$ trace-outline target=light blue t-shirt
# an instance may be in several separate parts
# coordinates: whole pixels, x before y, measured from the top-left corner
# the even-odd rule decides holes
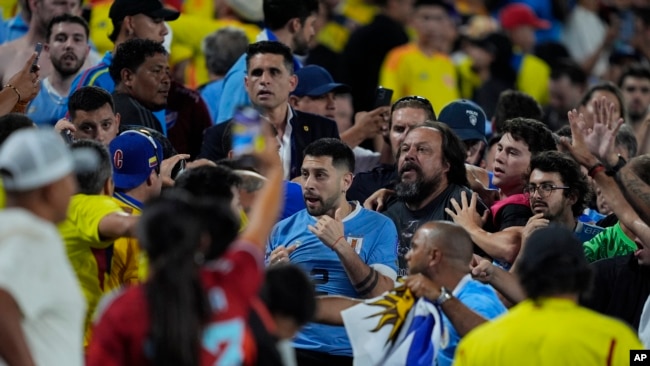
[[[475,280],[474,281],[468,273],[461,281],[457,287],[452,293],[459,301],[472,310],[487,319],[491,320],[508,311],[507,310],[492,287]],[[445,326],[449,333],[449,340],[447,346],[438,353],[437,362],[437,366],[450,366],[453,362],[454,355],[458,344],[461,338],[443,311],[443,319]]]
[[[200,91],[201,96],[204,100],[207,107],[210,113],[211,119],[213,124],[216,124],[216,119],[218,115],[218,109],[222,94],[224,82],[224,78],[219,80],[213,81],[204,86]]]
[[[307,225],[316,225],[317,219],[309,214],[305,209],[277,224],[269,238],[266,255],[267,261],[271,252],[278,247],[299,244],[298,248],[289,255],[291,263],[298,265],[311,277],[318,295],[339,295],[351,297],[358,297],[356,290],[350,281],[336,253],[324,244],[307,229]],[[356,202],[356,208],[343,221],[345,234],[348,241],[359,255],[363,262],[385,274],[389,271],[393,272],[393,279],[397,275],[397,231],[392,221],[379,213],[365,209]],[[297,348],[337,355],[352,356],[352,349],[344,327],[309,323],[298,333],[292,345]]]
[[[19,14],[14,17],[5,21],[0,21],[0,44],[7,43],[22,37],[28,32],[28,25]]]
[[[67,95],[63,96],[59,95],[49,82],[49,77],[40,82],[40,90],[36,97],[29,103],[26,109],[26,115],[31,119],[39,126],[54,126],[58,120],[65,116],[67,109],[68,97]]]

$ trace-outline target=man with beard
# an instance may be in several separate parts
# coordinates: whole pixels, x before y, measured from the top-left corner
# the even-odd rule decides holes
[[[8,80],[23,67],[24,62],[33,54],[36,43],[47,43],[48,39],[46,38],[49,24],[54,17],[64,14],[68,14],[81,15],[80,0],[30,0],[29,3],[32,15],[30,20],[28,32],[24,36],[13,41],[0,46],[0,85],[6,85]],[[44,49],[39,62],[41,77],[47,77],[52,73],[53,67],[47,49]]]
[[[530,163],[531,172],[528,181],[523,190],[525,196],[529,199],[530,207],[534,215],[529,219],[522,231],[522,243],[526,242],[528,237],[536,230],[547,226],[553,222],[573,231],[582,244],[604,230],[600,227],[580,222],[577,219],[581,214],[591,197],[591,190],[586,177],[580,169],[580,165],[569,156],[563,153],[555,151],[546,151],[533,156]]]
[[[396,259],[397,231],[390,220],[375,212],[365,209],[357,202],[346,201],[346,192],[352,182],[354,167],[354,155],[351,149],[339,140],[331,138],[325,138],[316,141],[307,146],[301,170],[302,175],[303,195],[307,208],[278,223],[270,236],[266,256],[267,263],[271,265],[288,262],[299,265],[312,277],[319,295],[339,295],[358,298],[371,298],[393,288],[397,270]],[[299,365],[352,365],[352,350],[344,327],[309,323],[297,336],[294,341]]]
[[[164,128],[152,112],[161,110],[166,107],[171,82],[168,61],[168,55],[162,44],[151,40],[141,39],[132,39],[122,44],[118,47],[109,70],[110,74],[116,85],[113,95],[115,106],[115,111],[119,113],[124,124],[133,125],[141,125],[164,133]]]
[[[392,219],[400,234],[398,251],[399,267],[399,276],[407,275],[406,254],[410,248],[411,238],[420,225],[428,221],[441,220],[451,221],[451,217],[445,212],[445,208],[452,208],[451,199],[461,200],[461,192],[471,193],[466,174],[465,162],[466,154],[461,141],[448,126],[439,122],[426,122],[422,125],[411,129],[404,139],[398,152],[398,182],[395,188],[398,200],[386,209],[385,215]],[[483,215],[487,207],[480,202],[474,206],[479,215]]]
[[[289,47],[293,54],[302,56],[307,55],[309,44],[315,35],[315,24],[319,8],[318,0],[264,0],[263,5],[265,29],[258,36],[256,41],[277,41]],[[209,101],[213,103],[219,103],[218,114],[215,120],[217,124],[230,120],[234,115],[237,108],[243,105],[250,105],[251,101],[245,87],[244,80],[246,76],[247,66],[246,55],[244,53],[230,69],[224,78],[222,97],[220,101]],[[302,66],[300,61],[294,56],[294,71],[298,71]]]
[[[618,85],[622,93],[624,102],[629,116],[629,121],[627,121],[634,129],[639,143],[643,143],[642,139],[646,136],[642,133],[648,130],[642,126],[650,106],[650,69],[646,66],[638,64],[629,66],[622,74]]]
[[[72,82],[83,65],[90,50],[88,42],[89,28],[84,18],[67,14],[63,14],[52,19],[47,32],[47,38],[50,59],[54,68],[52,74],[41,81],[40,91],[27,107],[26,113],[37,125],[54,125],[60,118],[64,117],[67,109],[68,96]]]

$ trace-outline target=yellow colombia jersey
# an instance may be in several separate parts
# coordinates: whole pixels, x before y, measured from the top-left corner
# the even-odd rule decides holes
[[[573,301],[555,298],[542,300],[538,305],[531,300],[527,300],[517,305],[508,313],[473,330],[461,340],[456,352],[454,365],[469,365],[473,366],[492,365],[506,366],[513,365],[547,366],[570,365],[574,366],[611,365],[629,365],[630,349],[643,349],[635,333],[624,323],[579,306]]]
[[[115,213],[123,213],[122,209],[111,197],[102,195],[93,195],[77,194],[72,197],[69,205],[67,218],[58,228],[66,247],[66,252],[87,302],[87,312],[85,324],[86,333],[84,344],[88,343],[90,332],[89,328],[95,308],[105,290],[104,285],[109,273],[110,259],[112,252],[112,241],[104,241],[99,236],[99,223],[105,216]]]
[[[396,48],[390,51],[385,60],[380,72],[380,86],[394,90],[393,102],[402,97],[410,95],[418,95],[426,98],[431,102],[437,115],[446,104],[459,98],[456,70],[452,61],[448,56],[441,54],[435,54],[431,56],[425,55],[416,44],[411,43]]]
[[[205,57],[202,51],[202,43],[204,38],[211,33],[225,27],[231,26],[243,30],[250,42],[254,42],[261,29],[255,25],[242,23],[238,21],[225,19],[221,20],[207,19],[198,16],[184,14],[176,20],[168,23],[172,30],[173,34],[172,47],[170,55],[170,64],[174,65],[181,61],[190,60],[192,63],[186,74],[186,80],[188,85],[194,88],[206,83],[209,81],[205,61]]]
[[[517,89],[528,94],[538,101],[542,105],[548,104],[549,98],[549,91],[548,87],[550,76],[550,67],[541,59],[533,55],[526,54],[522,56],[523,57],[517,78]]]
[[[536,101],[542,105],[548,104],[549,94],[548,85],[550,77],[550,67],[542,60],[533,55],[521,55],[521,63],[517,74],[516,85],[516,89],[533,97]],[[470,58],[466,57],[457,65],[460,81],[461,97],[467,99],[472,99],[474,95],[474,91],[481,86],[481,80],[477,74],[472,70],[472,62]]]
[[[138,270],[141,252],[139,241],[135,238],[130,238],[125,237],[115,240],[113,247],[113,253],[109,276],[106,284],[107,290],[113,290],[121,287],[139,283]],[[126,213],[137,216],[141,216],[141,203],[122,193],[116,192],[113,199]]]

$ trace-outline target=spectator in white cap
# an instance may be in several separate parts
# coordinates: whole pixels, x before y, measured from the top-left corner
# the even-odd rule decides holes
[[[0,337],[0,359],[11,365],[83,365],[83,319],[85,312],[85,303],[74,274],[65,254],[63,243],[54,225],[65,220],[70,199],[76,188],[74,175],[75,159],[58,134],[50,130],[25,129],[11,134],[0,150],[0,173],[7,196],[7,208],[0,212]]]
[[[316,65],[310,65],[297,70],[298,83],[294,91],[290,94],[289,103],[296,110],[319,115],[337,121],[340,136],[353,151],[355,155],[355,173],[370,171],[379,164],[380,154],[358,146],[365,140],[373,138],[381,134],[383,129],[388,129],[388,124],[384,116],[388,114],[390,107],[380,107],[368,112],[360,112],[356,114],[353,126],[343,126],[335,119],[337,106],[336,101],[337,95],[350,92],[350,87],[344,84],[336,83],[329,72],[325,69]]]

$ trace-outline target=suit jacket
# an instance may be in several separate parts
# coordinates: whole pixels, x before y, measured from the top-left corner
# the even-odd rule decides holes
[[[292,179],[300,175],[300,168],[302,164],[304,149],[312,142],[322,138],[340,138],[336,123],[332,120],[321,116],[292,109],[293,116],[289,122],[292,126],[291,141],[291,160],[289,176]],[[224,141],[224,135],[227,129],[232,125],[233,121],[229,121],[213,126],[205,130],[201,151],[199,158],[205,158],[216,162],[216,161],[227,158],[228,151],[232,149],[232,143],[227,137]]]

